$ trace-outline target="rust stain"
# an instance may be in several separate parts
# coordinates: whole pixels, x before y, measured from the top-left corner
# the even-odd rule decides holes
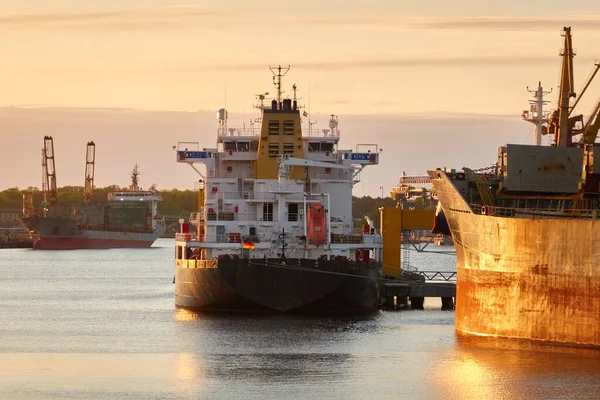
[[[535,274],[547,275],[548,273],[548,264],[536,264],[532,269],[532,273]]]
[[[538,170],[548,171],[550,172],[557,171],[561,171],[566,169],[565,165],[561,163],[554,163],[552,164],[548,164],[538,168]]]

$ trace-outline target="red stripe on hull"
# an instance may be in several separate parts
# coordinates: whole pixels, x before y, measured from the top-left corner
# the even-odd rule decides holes
[[[33,242],[33,249],[46,250],[62,250],[85,249],[98,249],[121,248],[150,248],[154,241],[130,240],[104,239],[76,238],[39,238]]]

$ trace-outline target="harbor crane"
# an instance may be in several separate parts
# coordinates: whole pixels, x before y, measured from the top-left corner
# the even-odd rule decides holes
[[[42,185],[44,193],[44,202],[48,205],[57,205],[57,190],[56,179],[55,162],[53,140],[52,136],[44,136],[44,144],[42,161],[43,177],[43,183]]]
[[[95,156],[95,142],[91,141],[87,143],[86,156],[85,178],[84,195],[84,203],[92,202],[94,187]]]

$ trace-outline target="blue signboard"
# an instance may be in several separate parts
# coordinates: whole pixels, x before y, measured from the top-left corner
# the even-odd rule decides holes
[[[372,163],[376,163],[377,161],[377,154],[375,153],[345,153],[344,155],[344,159],[348,159],[348,156],[350,156],[350,160],[357,161],[366,161]]]
[[[202,151],[179,151],[178,153],[178,157],[179,161],[184,161],[188,159],[203,159],[212,158],[212,152]]]

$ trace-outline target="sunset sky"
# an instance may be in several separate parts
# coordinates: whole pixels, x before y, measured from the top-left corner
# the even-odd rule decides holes
[[[210,147],[214,141],[213,125],[199,132],[192,123],[175,134],[167,122],[162,132],[148,115],[154,112],[196,113],[228,107],[233,119],[251,114],[254,94],[273,90],[268,64],[292,65],[284,81],[285,90],[297,83],[301,100],[314,115],[339,114],[343,137],[343,147],[349,148],[374,136],[369,130],[377,125],[385,152],[382,161],[386,173],[374,174],[362,191],[376,196],[381,185],[387,190],[395,184],[400,171],[438,166],[438,160],[461,161],[460,167],[479,162],[471,143],[465,143],[465,153],[451,158],[431,151],[431,147],[413,148],[402,161],[392,155],[395,148],[413,140],[412,133],[396,122],[420,117],[431,130],[418,132],[425,139],[451,140],[444,129],[446,118],[455,130],[467,132],[486,148],[486,165],[495,162],[496,146],[510,139],[531,142],[530,124],[517,122],[530,97],[525,86],[534,87],[540,79],[546,88],[557,87],[562,26],[571,25],[576,52],[575,87],[581,87],[600,54],[600,1],[521,1],[485,2],[468,0],[459,2],[435,1],[278,1],[108,0],[97,2],[70,0],[0,0],[0,108],[0,187],[39,185],[39,150],[44,134],[61,135],[74,113],[98,109],[140,109],[139,120],[112,129],[124,132],[101,146],[115,151],[103,157],[119,157],[119,137],[158,139],[147,136],[151,125],[153,135],[164,135],[171,142],[194,139]],[[147,165],[146,171],[161,188],[186,187],[194,179],[171,159],[170,147],[145,150],[169,161],[164,165]],[[80,184],[82,171],[69,175],[68,170],[81,169],[79,157],[71,163],[66,149],[56,169],[65,171],[58,185]],[[88,140],[103,141],[97,126],[90,126],[81,138],[65,137],[63,147],[83,148]],[[5,175],[6,167],[28,151],[36,161],[17,174]],[[587,115],[600,94],[600,83],[594,82],[578,108]],[[102,184],[117,180],[124,172],[107,164]],[[473,128],[497,115],[499,122],[488,130],[474,132]],[[359,132],[343,123],[361,117],[366,132]],[[26,117],[10,110],[27,109]],[[50,121],[60,121],[55,132]],[[465,126],[455,127],[458,116]],[[554,92],[548,99],[555,102]]]

